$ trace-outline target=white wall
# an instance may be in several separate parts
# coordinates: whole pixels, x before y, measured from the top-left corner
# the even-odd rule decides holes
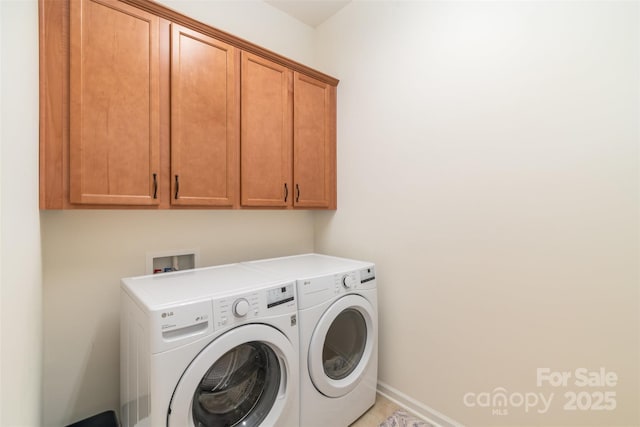
[[[317,61],[327,72],[341,79],[338,98],[338,212],[317,213],[316,251],[373,260],[378,264],[380,320],[380,381],[422,404],[469,425],[638,425],[639,334],[638,220],[639,14],[636,2],[352,2],[318,29]],[[546,415],[509,406],[507,416],[492,415],[491,408],[467,407],[462,403],[465,393],[491,392],[503,386],[509,394],[533,392],[556,393]],[[583,389],[573,384],[555,389],[536,387],[536,368],[571,371],[581,368],[614,370],[620,379],[614,388]],[[564,411],[565,391],[616,391],[618,407],[613,411]]]
[[[0,426],[36,426],[40,424],[41,404],[42,323],[40,229],[38,204],[38,80],[37,1],[4,1],[0,2],[0,124],[0,172],[0,248],[2,268],[0,272],[0,335],[1,339],[0,372]]]
[[[105,410],[118,408],[119,402],[119,281],[121,277],[144,274],[146,253],[175,249],[200,248],[201,266],[313,251],[313,214],[305,211],[202,211],[146,212],[142,211],[50,211],[42,212],[44,297],[44,331],[43,424],[49,426],[60,426]],[[261,2],[239,2],[165,1],[168,5],[198,19],[304,63],[313,64],[313,30]]]
[[[2,144],[3,114],[0,114],[0,229],[1,231],[2,217],[2,183],[1,179],[2,175]],[[3,420],[3,406],[4,402],[3,391],[2,359],[3,346],[1,336],[0,339],[0,420]],[[2,282],[3,284],[2,275],[2,239],[0,235],[0,334],[2,331],[2,327],[3,323],[2,318]],[[2,71],[3,57],[2,59],[3,46],[2,42],[3,38],[2,31],[0,31],[0,100],[3,99]],[[0,4],[0,23],[2,22],[3,10]]]
[[[2,217],[2,179],[1,181],[2,173],[2,141],[3,137],[2,133],[3,125],[2,126],[3,118],[3,114],[0,114],[0,229],[1,231]],[[2,357],[3,348],[1,336],[0,339],[0,420],[3,420],[3,414],[4,396],[3,392]],[[3,289],[2,270],[2,238],[0,235],[0,334],[2,331],[2,327],[3,323],[2,318],[2,287]],[[2,67],[3,62],[2,53],[4,51],[2,42],[3,38],[2,31],[0,31],[0,100],[3,99],[3,86],[2,82],[3,66]],[[2,22],[3,10],[0,4],[0,23]]]

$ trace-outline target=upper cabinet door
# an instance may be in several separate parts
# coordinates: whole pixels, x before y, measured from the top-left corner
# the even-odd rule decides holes
[[[242,52],[241,91],[242,95],[241,110],[241,206],[282,207],[290,206],[293,198],[292,179],[292,70],[268,60],[246,52]]]
[[[239,52],[231,45],[172,23],[171,43],[171,205],[218,206],[230,207],[237,204],[239,165],[239,93],[237,73],[239,69]]]
[[[321,208],[336,209],[336,87],[296,72],[294,76],[294,153],[293,157],[294,167],[294,207],[307,208]]]
[[[159,155],[159,54],[158,17],[114,0],[76,0],[70,2],[70,105],[69,186],[71,203],[122,205],[158,205]]]

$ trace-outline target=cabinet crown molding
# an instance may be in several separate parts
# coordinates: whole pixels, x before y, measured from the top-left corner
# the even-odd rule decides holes
[[[165,6],[149,0],[119,0],[125,3],[132,5],[140,9],[145,10],[158,16],[227,43],[244,51],[252,53],[309,76],[333,86],[337,86],[339,82],[338,79],[290,59],[236,36],[203,23]]]

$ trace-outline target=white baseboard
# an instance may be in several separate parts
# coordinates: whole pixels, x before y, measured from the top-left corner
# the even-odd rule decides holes
[[[390,386],[380,381],[377,384],[377,392],[402,407],[416,416],[432,424],[437,427],[464,427],[462,424],[431,408]]]

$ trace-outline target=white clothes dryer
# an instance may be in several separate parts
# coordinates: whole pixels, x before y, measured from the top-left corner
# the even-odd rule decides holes
[[[268,274],[235,264],[208,268],[122,279],[121,291],[121,419],[123,427],[145,426],[152,427],[211,427],[226,426],[299,427],[299,333],[297,324],[296,289],[294,282],[270,278]]]
[[[296,279],[298,300],[300,340],[300,389],[301,395],[300,424],[304,427],[345,427],[352,423],[375,404],[377,377],[378,343],[377,287],[376,287],[375,264],[317,254],[304,255],[256,261],[245,264],[273,274],[278,274],[284,279]]]

